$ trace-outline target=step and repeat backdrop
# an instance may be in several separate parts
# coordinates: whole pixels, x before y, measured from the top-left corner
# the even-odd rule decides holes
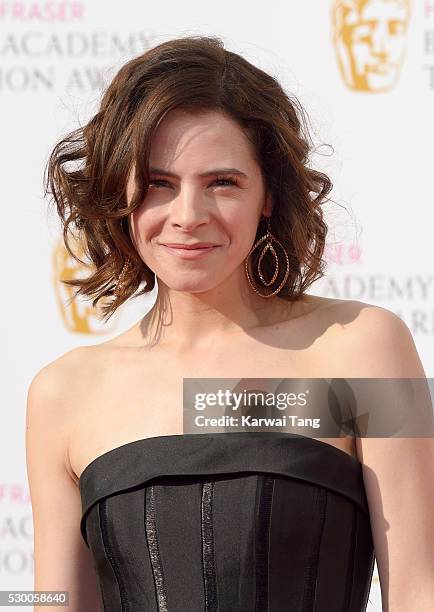
[[[97,109],[102,91],[124,62],[165,40],[186,35],[209,34],[220,36],[226,46],[278,78],[287,91],[297,96],[309,115],[311,132],[317,147],[313,160],[316,167],[328,173],[335,184],[331,197],[343,206],[327,204],[327,220],[330,227],[325,255],[328,265],[327,275],[309,290],[321,296],[359,300],[384,307],[398,314],[410,328],[428,376],[434,376],[434,339],[433,200],[432,194],[434,123],[434,0],[322,0],[251,2],[221,0],[212,4],[195,1],[147,3],[125,0],[53,2],[24,1],[0,1],[0,51],[2,250],[2,408],[0,432],[0,590],[33,589],[33,526],[25,463],[25,415],[28,384],[39,369],[75,346],[99,343],[129,327],[151,308],[156,294],[130,302],[104,326],[88,301],[69,302],[73,294],[59,281],[87,273],[65,252],[58,222],[50,212],[43,194],[43,171],[50,151],[59,137],[85,123]],[[376,568],[367,610],[382,610],[378,576]]]

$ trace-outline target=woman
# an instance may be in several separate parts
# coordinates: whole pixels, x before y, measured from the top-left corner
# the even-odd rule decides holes
[[[338,436],[326,441],[307,435],[276,432],[192,433],[183,428],[183,378],[425,377],[409,329],[390,311],[360,302],[328,299],[305,293],[310,284],[323,274],[322,254],[327,230],[320,207],[333,186],[327,176],[308,167],[309,139],[302,129],[303,110],[287,96],[275,79],[223,47],[218,38],[191,37],[165,42],[123,66],[105,93],[99,111],[86,126],[62,140],[53,151],[48,164],[48,179],[65,231],[75,228],[95,269],[88,278],[70,281],[109,317],[130,297],[148,292],[158,283],[158,298],[152,309],[130,329],[105,343],[73,349],[41,370],[29,386],[27,415],[27,456],[35,532],[35,589],[69,590],[71,610],[198,611],[365,610],[375,554],[380,576],[384,611],[427,611],[433,599],[432,441]]]

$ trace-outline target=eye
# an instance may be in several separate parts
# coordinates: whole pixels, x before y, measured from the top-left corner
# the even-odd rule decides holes
[[[235,179],[224,177],[219,177],[213,182],[218,183],[226,183],[226,185],[221,185],[224,186],[236,186],[239,184],[238,183]]]
[[[167,181],[161,180],[151,180],[150,182],[149,180],[149,185],[154,185],[159,186],[156,184],[163,183],[167,183]]]
[[[217,177],[213,182],[212,184],[216,183],[220,183],[220,186],[238,186],[238,182],[235,178],[221,177]],[[167,186],[168,182],[167,181],[160,179],[156,179],[149,181],[149,185],[153,185],[157,187],[163,187],[165,183]]]

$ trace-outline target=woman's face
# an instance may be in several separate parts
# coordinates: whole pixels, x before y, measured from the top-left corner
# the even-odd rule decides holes
[[[224,114],[212,111],[200,114],[190,114],[178,109],[168,114],[157,129],[152,143],[150,157],[150,183],[148,192],[142,204],[130,217],[130,232],[141,258],[168,287],[178,291],[201,292],[213,289],[234,274],[242,274],[244,263],[254,240],[261,213],[268,217],[271,213],[271,201],[265,192],[260,168],[253,156],[252,146],[236,122]],[[204,250],[183,250],[166,245],[191,245],[205,242],[214,246]],[[127,186],[127,197],[130,202],[134,189],[134,175],[132,171]]]

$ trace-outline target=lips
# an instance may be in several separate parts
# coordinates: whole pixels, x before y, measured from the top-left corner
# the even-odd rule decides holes
[[[197,243],[193,245],[174,243],[169,243],[167,244],[162,244],[163,248],[170,254],[176,257],[186,260],[192,260],[201,258],[216,251],[222,245],[217,245],[210,243]]]
[[[182,249],[192,250],[196,249],[211,248],[209,247],[220,246],[213,243],[206,242],[203,242],[199,243],[192,244],[174,243],[163,243],[163,245],[171,248]]]

